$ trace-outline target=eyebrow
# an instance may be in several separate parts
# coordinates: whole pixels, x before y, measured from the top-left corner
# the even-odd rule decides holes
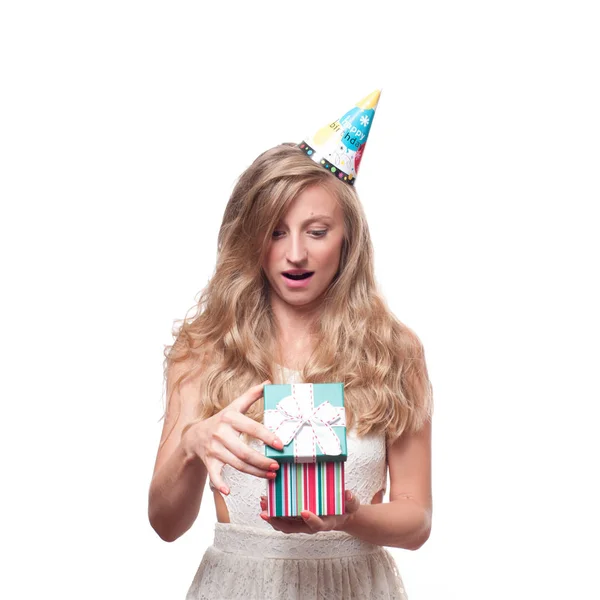
[[[320,220],[322,219],[331,221],[332,217],[322,214],[318,214],[320,215],[315,215],[303,221],[301,225],[303,227],[315,221]],[[279,222],[284,225],[288,225],[287,224],[283,219]]]

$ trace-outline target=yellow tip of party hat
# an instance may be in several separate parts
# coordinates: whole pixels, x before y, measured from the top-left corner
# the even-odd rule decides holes
[[[371,109],[375,110],[377,106],[381,94],[381,90],[375,90],[356,104],[357,107],[364,109]]]
[[[304,139],[298,146],[313,160],[325,168],[334,176],[350,185],[354,185],[376,109],[382,90],[376,90],[363,98],[351,109],[335,121],[322,127],[314,134]]]

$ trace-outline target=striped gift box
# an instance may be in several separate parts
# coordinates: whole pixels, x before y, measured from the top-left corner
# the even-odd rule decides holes
[[[274,480],[267,481],[267,515],[272,516],[301,516],[301,511],[308,510],[318,515],[345,514],[345,479],[344,462],[347,457],[345,409],[342,383],[325,383],[321,384],[297,383],[293,384],[272,384],[264,386],[264,424],[284,441],[284,448],[280,451],[266,445],[265,454],[279,463],[280,467]]]
[[[268,481],[267,500],[267,514],[274,517],[289,516],[300,516],[302,510],[308,510],[317,515],[332,515],[345,513],[345,477],[344,462],[318,462],[314,463],[282,463],[275,479]]]

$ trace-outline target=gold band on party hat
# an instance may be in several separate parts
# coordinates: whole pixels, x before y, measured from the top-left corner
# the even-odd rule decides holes
[[[376,109],[382,90],[376,90],[355,104],[357,105],[337,120],[319,129],[315,134],[304,139],[298,146],[308,156],[326,169],[334,176],[350,185],[354,185]]]

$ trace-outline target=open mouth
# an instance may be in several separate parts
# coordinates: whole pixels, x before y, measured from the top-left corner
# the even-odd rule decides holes
[[[284,276],[289,279],[294,280],[301,280],[306,279],[314,274],[314,272],[308,272],[300,275],[296,275],[287,273],[283,273]]]

